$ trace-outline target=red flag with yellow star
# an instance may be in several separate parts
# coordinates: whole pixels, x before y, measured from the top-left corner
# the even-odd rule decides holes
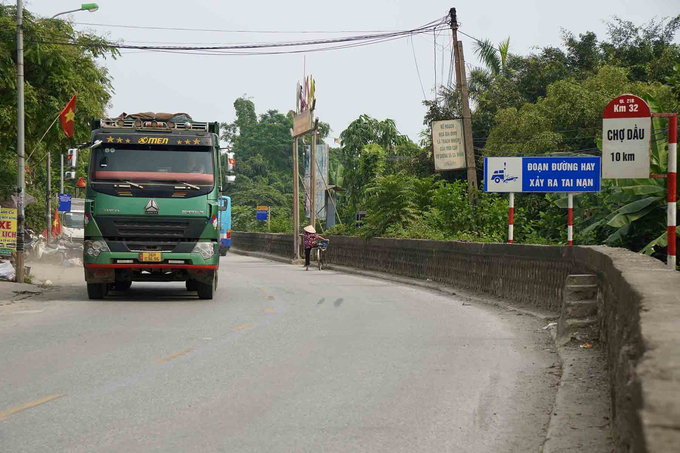
[[[62,234],[62,228],[61,221],[59,217],[58,206],[55,210],[54,217],[52,221],[51,234],[52,238],[56,238]]]
[[[76,105],[76,93],[74,95],[63,110],[60,115],[61,124],[64,132],[68,137],[72,137],[74,133],[74,121]]]

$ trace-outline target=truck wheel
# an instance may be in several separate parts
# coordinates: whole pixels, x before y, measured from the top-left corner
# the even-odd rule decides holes
[[[89,299],[94,300],[99,300],[104,298],[107,292],[106,284],[96,283],[87,283],[87,291]]]
[[[123,292],[129,290],[131,286],[132,282],[130,281],[125,281],[121,282],[116,282],[114,285],[114,290],[117,291]]]
[[[217,277],[215,276],[210,284],[206,284],[201,282],[197,282],[197,287],[198,295],[199,299],[205,299],[212,300],[217,287]]]
[[[220,256],[226,256],[227,254],[228,249],[224,248],[225,249],[220,249],[220,253],[219,251]]]
[[[195,280],[194,280],[191,279],[186,281],[186,289],[189,291],[197,291],[198,289],[198,282]]]

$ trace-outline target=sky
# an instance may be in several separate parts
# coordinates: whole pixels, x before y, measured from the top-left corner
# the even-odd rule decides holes
[[[435,37],[430,34],[357,48],[313,53],[265,56],[183,55],[134,50],[123,51],[121,58],[100,61],[110,72],[115,90],[108,114],[112,116],[140,111],[187,112],[197,121],[232,122],[235,116],[233,103],[240,96],[251,98],[259,114],[274,108],[284,113],[295,108],[295,87],[306,71],[316,79],[316,117],[331,125],[331,137],[336,137],[362,113],[379,119],[392,118],[401,132],[418,142],[425,111],[422,100],[433,98],[435,81],[449,80],[451,31],[444,30]],[[443,17],[456,6],[461,31],[480,39],[490,39],[496,43],[510,36],[511,52],[524,55],[544,46],[560,46],[562,29],[577,34],[592,31],[604,39],[607,21],[616,16],[639,24],[680,14],[679,0],[573,0],[568,2],[523,0],[489,0],[459,4],[438,0],[358,0],[302,2],[285,2],[274,0],[229,1],[225,0],[161,1],[98,0],[99,10],[93,13],[81,12],[60,17],[74,21],[78,30],[92,30],[113,40],[123,40],[127,43],[212,44],[265,42],[324,38],[359,34],[367,30],[408,30]],[[72,0],[26,0],[25,7],[35,14],[47,16],[78,8],[81,2]],[[250,33],[178,31],[109,27],[104,25],[230,30],[246,30]],[[466,63],[476,66],[471,38],[458,36],[463,43]],[[251,31],[299,32],[304,31],[358,31],[354,33],[256,33]]]

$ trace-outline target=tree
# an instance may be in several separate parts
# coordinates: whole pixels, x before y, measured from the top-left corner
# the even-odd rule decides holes
[[[474,68],[470,73],[468,84],[471,97],[476,100],[481,94],[495,79],[502,78],[507,78],[511,72],[508,63],[510,56],[509,50],[510,46],[510,37],[500,42],[497,48],[489,39],[481,41],[475,41],[473,51],[476,56],[480,59],[486,68]]]
[[[27,192],[44,202],[46,189],[43,169],[46,153],[51,151],[54,161],[58,161],[58,156],[76,143],[88,142],[90,138],[90,119],[102,116],[114,90],[107,69],[96,62],[98,58],[118,57],[120,52],[107,46],[105,39],[91,33],[75,31],[70,22],[58,19],[41,18],[24,9],[25,115],[25,148],[29,173],[27,179]],[[0,4],[0,112],[0,200],[8,198],[15,190],[17,177],[16,154],[17,130],[16,7]],[[78,91],[75,121],[75,134],[73,139],[66,138],[58,124],[50,132],[42,142],[37,142],[70,99]],[[44,203],[28,205],[26,212],[26,226],[42,230],[45,213]],[[79,175],[86,168],[86,155],[80,158]],[[59,171],[56,167],[53,180],[57,185]]]
[[[676,33],[680,27],[680,14],[671,19],[665,18],[658,20],[653,19],[646,24],[639,26],[614,16],[614,21],[607,23],[609,40],[601,45],[603,52],[610,63],[630,69],[629,76],[632,81],[655,82],[662,82],[672,73],[672,64],[680,59],[680,46],[672,42]]]
[[[409,142],[409,138],[399,133],[393,120],[387,119],[382,121],[372,118],[367,115],[361,115],[358,119],[353,121],[340,135],[342,146],[340,156],[340,160],[344,170],[344,183],[347,190],[345,198],[349,204],[349,210],[354,211],[361,197],[364,187],[364,181],[360,167],[360,163],[362,152],[367,145],[375,144],[380,146],[386,155],[396,155],[396,150],[398,146]]]

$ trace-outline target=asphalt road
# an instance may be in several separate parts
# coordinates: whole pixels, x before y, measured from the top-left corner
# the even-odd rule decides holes
[[[304,270],[300,267],[230,254],[222,262],[217,300],[200,301],[181,284],[135,283],[128,293],[114,293],[104,301],[87,301],[81,269],[63,270],[54,283],[64,285],[60,290],[0,308],[0,452],[530,452],[541,451],[558,381],[551,368],[559,359],[538,320],[514,312],[393,283],[328,271]]]

